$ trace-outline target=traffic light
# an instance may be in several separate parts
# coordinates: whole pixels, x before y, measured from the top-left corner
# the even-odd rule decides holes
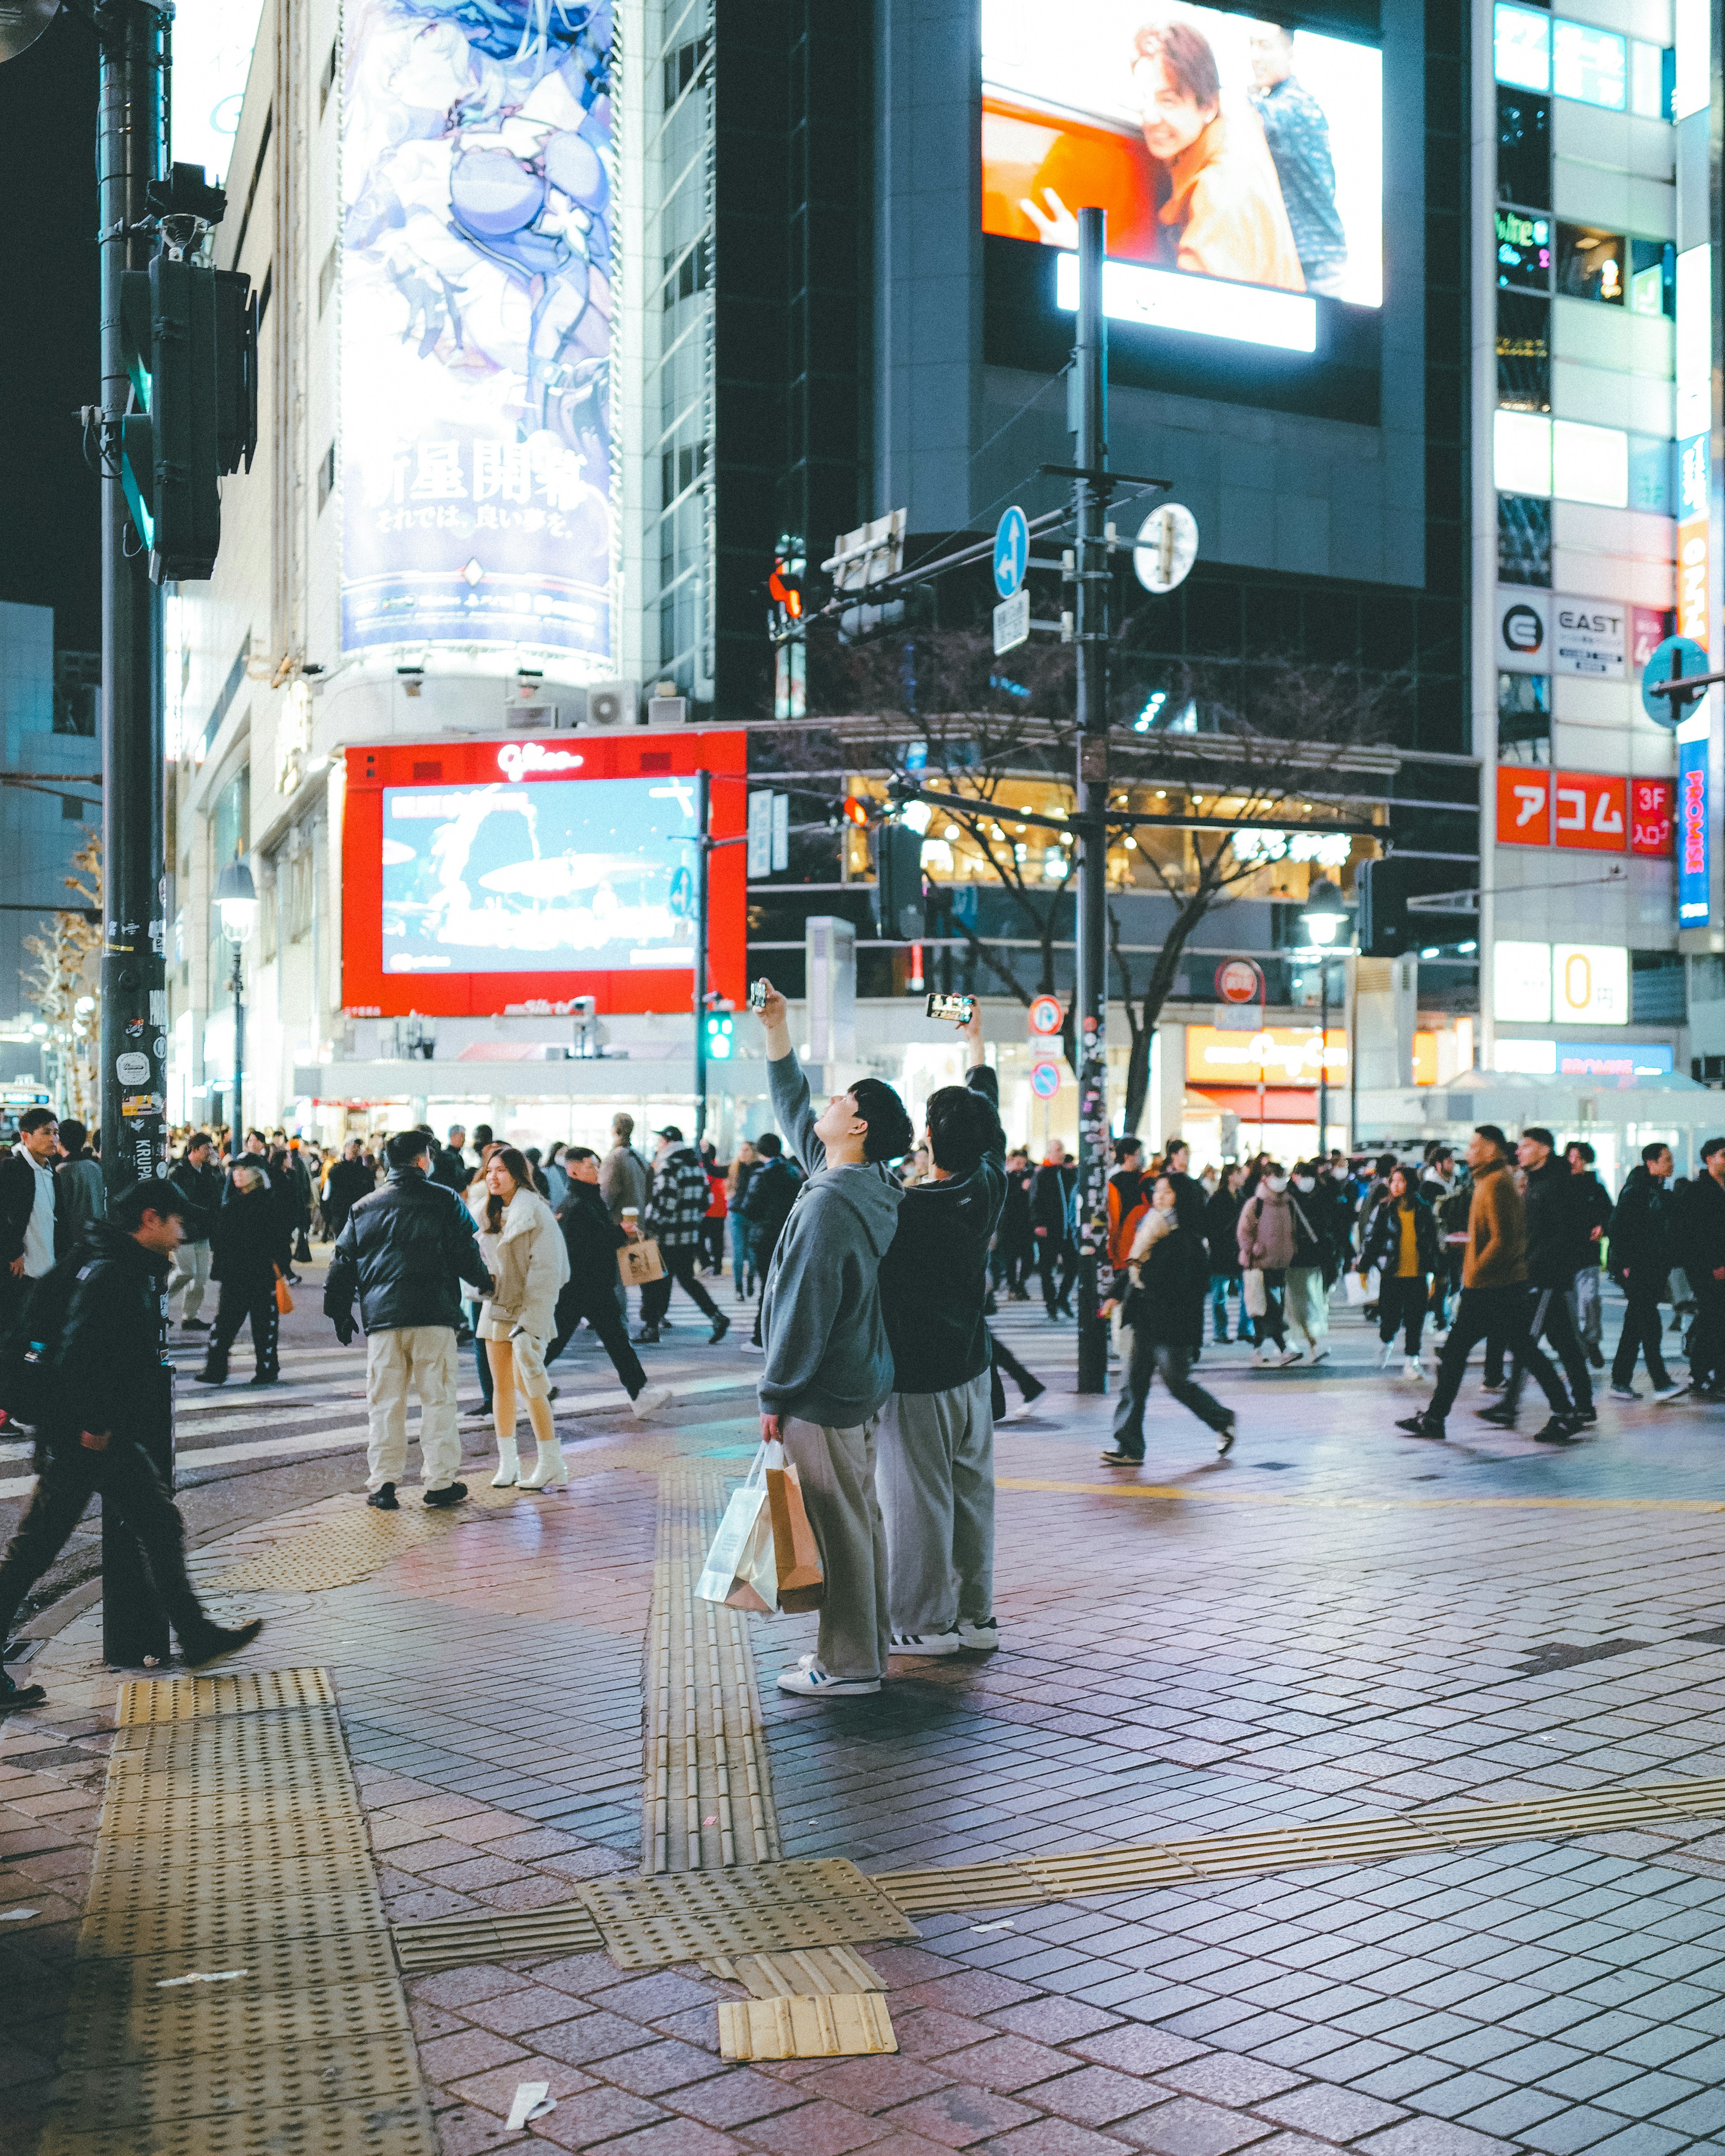
[[[729,1012],[714,1011],[707,1014],[704,1019],[706,1055],[711,1060],[730,1060],[732,1050],[733,1020]]]
[[[1407,866],[1390,856],[1364,861],[1355,871],[1356,920],[1359,955],[1371,957],[1398,957],[1404,954],[1413,943],[1407,903]]]
[[[898,821],[883,821],[875,835],[876,911],[881,937],[890,940],[918,940],[925,932],[921,834]]]
[[[769,635],[776,644],[799,635],[803,626],[804,609],[803,579],[806,571],[806,558],[801,541],[789,534],[780,537],[768,583],[769,603]]]
[[[121,297],[122,349],[134,396],[120,426],[121,475],[127,503],[155,582],[205,580],[212,574],[221,536],[219,479],[251,464],[257,434],[257,311],[247,275],[214,269],[163,251],[143,270],[124,274]]]

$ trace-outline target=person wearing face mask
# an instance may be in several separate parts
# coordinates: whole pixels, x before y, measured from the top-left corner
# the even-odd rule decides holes
[[[1274,1368],[1300,1359],[1298,1352],[1288,1348],[1284,1327],[1282,1297],[1288,1267],[1296,1257],[1296,1229],[1288,1196],[1289,1178],[1277,1163],[1267,1163],[1257,1188],[1241,1209],[1236,1233],[1237,1246],[1244,1276],[1243,1302],[1254,1324],[1253,1365]]]
[[[1155,1183],[1149,1208],[1138,1224],[1127,1265],[1116,1274],[1110,1298],[1101,1305],[1104,1316],[1122,1307],[1131,1343],[1127,1375],[1114,1419],[1114,1447],[1101,1455],[1104,1465],[1140,1465],[1145,1457],[1143,1414],[1153,1378],[1159,1373],[1171,1395],[1216,1434],[1218,1453],[1225,1454],[1235,1442],[1235,1417],[1189,1376],[1191,1310],[1209,1281],[1209,1255],[1202,1234],[1178,1219],[1178,1195],[1171,1176],[1164,1173]]]
[[[1640,1398],[1631,1385],[1638,1353],[1644,1354],[1655,1400],[1663,1404],[1681,1396],[1688,1384],[1673,1383],[1663,1358],[1661,1303],[1670,1294],[1673,1222],[1665,1184],[1675,1168],[1671,1148],[1661,1141],[1642,1147],[1640,1165],[1632,1171],[1618,1199],[1609,1230],[1610,1268],[1623,1289],[1629,1304],[1611,1372],[1611,1398],[1627,1402]]]
[[[1332,1251],[1319,1223],[1327,1217],[1317,1199],[1317,1178],[1314,1163],[1296,1165],[1287,1199],[1295,1233],[1295,1251],[1286,1274],[1285,1310],[1287,1328],[1298,1340],[1303,1340],[1310,1363],[1316,1363],[1328,1357],[1328,1281],[1332,1276]]]
[[[1363,1238],[1358,1265],[1362,1278],[1375,1267],[1380,1271],[1378,1317],[1383,1368],[1388,1368],[1396,1355],[1396,1332],[1403,1331],[1404,1377],[1419,1381],[1426,1376],[1420,1358],[1421,1336],[1426,1313],[1430,1276],[1439,1261],[1440,1245],[1433,1209],[1413,1188],[1409,1172],[1398,1163],[1389,1170],[1386,1199],[1373,1213]]]

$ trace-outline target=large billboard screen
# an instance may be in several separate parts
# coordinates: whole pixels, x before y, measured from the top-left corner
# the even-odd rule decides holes
[[[608,659],[613,549],[610,365],[613,329],[609,0],[547,8],[524,0],[471,8],[457,0],[360,0],[348,13],[342,115],[341,354],[342,632],[344,649],[500,644]]]
[[[477,1015],[593,994],[602,1013],[686,1010],[691,1003],[696,946],[699,773],[708,773],[710,836],[733,837],[747,832],[745,737],[738,732],[667,735],[640,730],[628,736],[554,735],[526,742],[459,742],[348,750],[344,817],[343,1003],[352,1014]],[[709,852],[709,986],[740,1001],[745,970],[745,848],[733,844]]]
[[[1382,304],[1382,64],[1374,47],[1253,16],[1201,7],[1158,10],[1142,0],[1098,0],[1052,19],[1045,0],[982,0],[982,220],[985,232],[1073,249],[1080,207],[1105,208],[1108,254],[1146,267],[1134,287],[1132,311],[1143,320],[1241,340],[1312,348],[1290,326],[1288,294],[1322,296],[1376,308]],[[1254,329],[1255,294],[1264,331]]]

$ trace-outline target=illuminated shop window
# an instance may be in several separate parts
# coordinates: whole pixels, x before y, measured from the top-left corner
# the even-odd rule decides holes
[[[1551,423],[1551,490],[1558,499],[1618,508],[1629,506],[1629,436],[1622,430],[1560,419]]]
[[[1502,290],[1497,294],[1496,348],[1498,404],[1507,408],[1542,413],[1549,411],[1551,399],[1550,301],[1517,291]]]
[[[1500,762],[1548,766],[1551,760],[1551,680],[1550,675],[1501,671],[1498,675],[1498,754]]]
[[[1500,583],[1549,588],[1552,582],[1551,504],[1547,498],[1504,493],[1497,496],[1497,579]]]
[[[1494,70],[1498,81],[1538,91],[1548,91],[1552,88],[1552,19],[1545,12],[1510,3],[1512,0],[1499,0],[1494,13]]]
[[[1633,313],[1676,318],[1676,249],[1671,241],[1630,239],[1630,306]]]
[[[1556,290],[1561,295],[1619,305],[1625,304],[1628,278],[1626,263],[1628,244],[1625,236],[1561,223],[1556,228]]]
[[[1494,413],[1494,478],[1499,492],[1549,496],[1553,490],[1552,423],[1547,417],[1501,408]]]
[[[1500,287],[1526,289],[1543,292],[1549,290],[1553,261],[1553,226],[1550,218],[1512,208],[1499,208],[1494,214],[1497,282]]]
[[[1552,24],[1551,86],[1557,95],[1609,110],[1625,110],[1628,102],[1628,42],[1620,34],[1586,24],[1557,18]]]

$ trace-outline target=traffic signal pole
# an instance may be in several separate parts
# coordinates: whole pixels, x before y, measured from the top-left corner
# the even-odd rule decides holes
[[[1079,1095],[1078,1216],[1078,1392],[1099,1395],[1106,1392],[1108,1326],[1098,1311],[1107,1245],[1106,1186],[1110,1166],[1106,1053],[1107,991],[1106,891],[1111,561],[1104,521],[1107,499],[1106,332],[1101,289],[1105,250],[1105,213],[1099,208],[1079,209],[1079,291],[1075,365],[1079,475],[1075,480],[1077,767],[1076,972],[1074,1024]]]
[[[103,638],[101,761],[104,782],[104,928],[100,966],[100,1121],[103,1179],[110,1197],[139,1178],[159,1173],[164,1163],[167,1011],[165,975],[165,762],[161,597],[129,518],[117,454],[109,452],[101,481]],[[110,0],[96,16],[100,40],[98,147],[102,411],[112,421],[126,411],[131,386],[122,347],[121,280],[126,270],[146,270],[155,239],[145,190],[166,173],[167,17],[141,0]],[[130,1667],[168,1655],[168,1626],[150,1589],[136,1544],[105,1507],[103,1515],[103,1654],[108,1662]],[[136,1404],[136,1424],[126,1433],[141,1441],[171,1486],[173,1470],[172,1371],[167,1361],[164,1296],[159,1389]]]

